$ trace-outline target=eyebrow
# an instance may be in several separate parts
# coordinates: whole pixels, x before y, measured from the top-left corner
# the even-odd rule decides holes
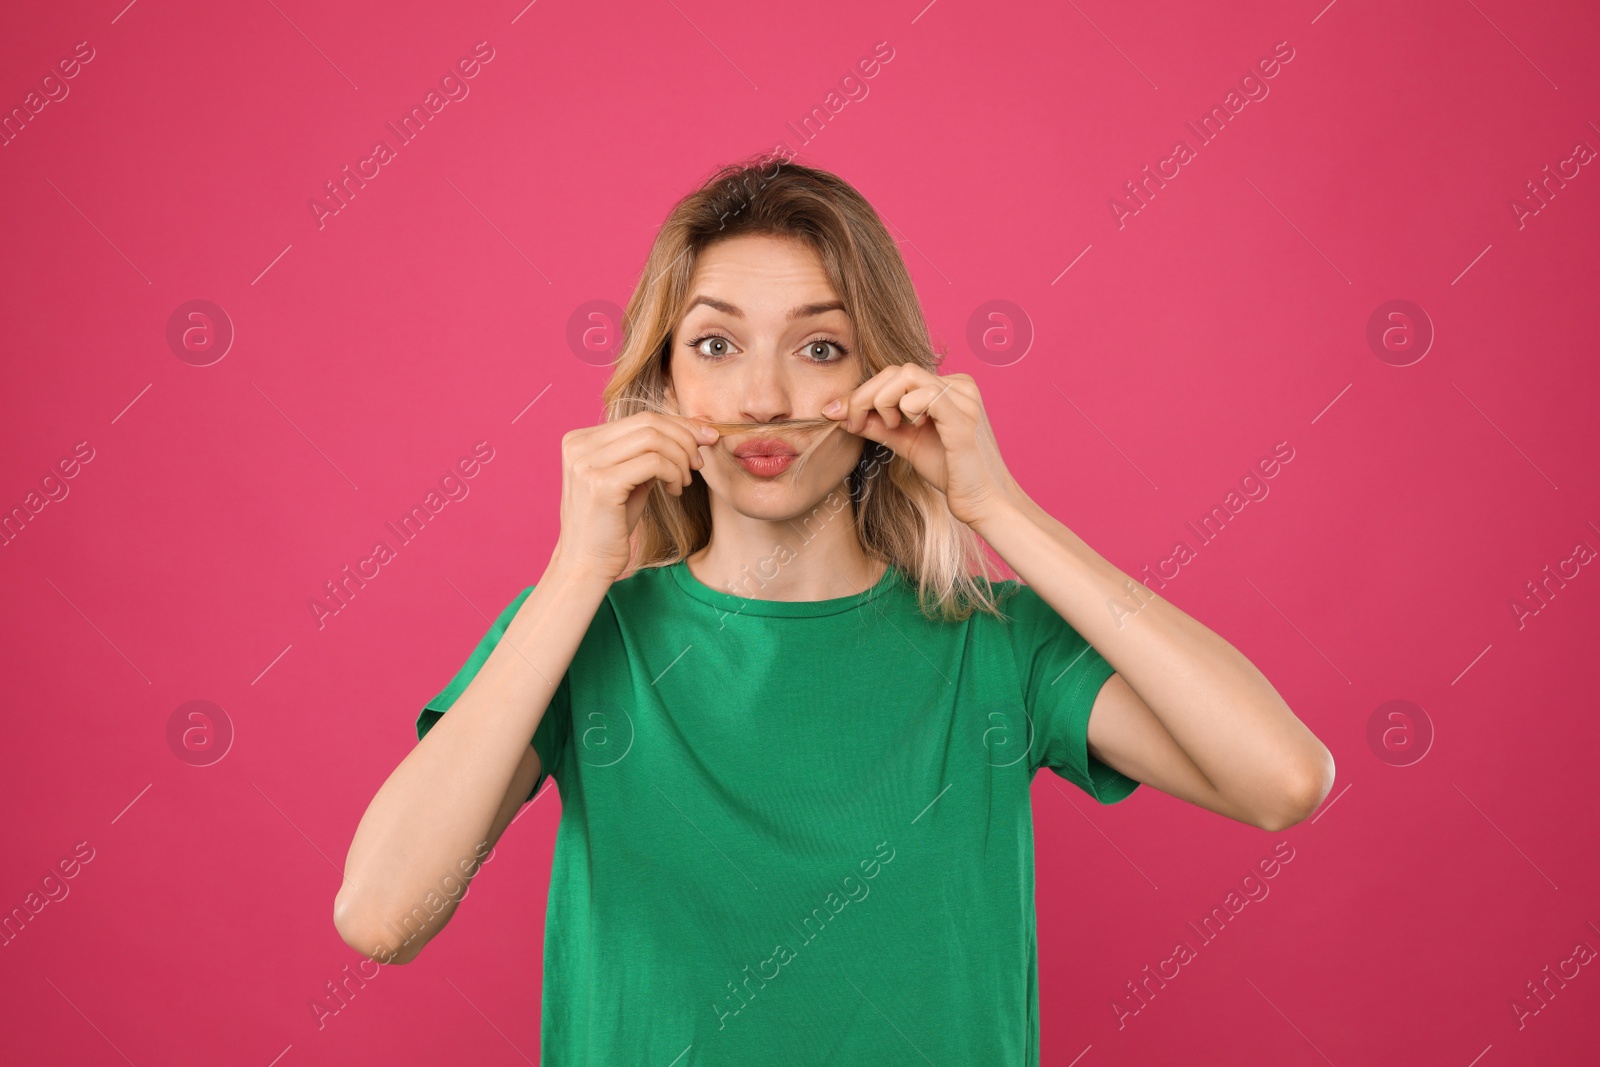
[[[785,316],[788,321],[806,317],[814,317],[835,310],[842,311],[846,310],[841,302],[830,302],[799,305],[789,310]],[[745,318],[742,310],[730,303],[703,294],[695,297],[685,311],[685,315],[702,304],[740,319]]]

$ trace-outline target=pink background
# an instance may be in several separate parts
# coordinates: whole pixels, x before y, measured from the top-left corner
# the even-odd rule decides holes
[[[1580,3],[1270,4],[825,4],[777,9],[707,0],[619,5],[134,4],[16,7],[0,40],[0,107],[16,108],[83,39],[95,55],[0,153],[6,211],[0,505],[63,489],[0,548],[8,693],[2,909],[20,908],[82,841],[94,855],[0,951],[6,1059],[26,1063],[518,1063],[537,1058],[541,937],[558,798],[526,808],[447,931],[411,966],[387,967],[320,1017],[310,1004],[357,959],[331,924],[339,867],[366,802],[412,744],[416,710],[450,678],[499,609],[540,574],[557,533],[560,435],[598,420],[605,366],[568,345],[569,318],[587,301],[625,302],[664,212],[718,164],[782,144],[853,182],[892,224],[948,363],[977,377],[1008,462],[1033,497],[1129,574],[1196,547],[1162,594],[1238,646],[1336,755],[1339,782],[1315,819],[1271,835],[1147,790],[1109,809],[1045,774],[1035,781],[1045,1064],[1551,1064],[1593,1059],[1600,1032],[1600,968],[1588,964],[1520,1024],[1512,1001],[1600,934],[1593,667],[1600,575],[1567,559],[1600,548],[1594,371],[1600,168],[1589,162],[1521,222],[1511,203],[1583,144],[1600,148],[1596,13]],[[412,544],[320,628],[308,604],[482,440],[495,456]],[[495,52],[455,100],[321,228],[307,205],[482,40]],[[224,359],[195,367],[168,345],[168,319],[196,298],[218,304],[237,333]],[[235,734],[221,761],[194,767],[168,741],[173,712],[191,699],[220,705]],[[1209,145],[1187,130],[1282,40],[1295,54]],[[1368,345],[1368,319],[1389,300],[1412,301],[1437,333],[1422,359]],[[1211,945],[1189,929],[1283,841],[1295,855]],[[1282,441],[1294,455],[1209,545],[1189,529]],[[1108,202],[1182,137],[1197,155],[1120,227]],[[883,41],[894,54],[809,141],[791,128]],[[993,299],[1017,305],[1029,350],[972,348],[968,326]],[[1183,939],[1197,955],[1141,1006],[1127,988]],[[1519,618],[1515,605],[1548,566],[1578,573]],[[1392,699],[1417,709],[1377,743],[1368,725]],[[47,478],[81,441],[94,456],[65,481]]]

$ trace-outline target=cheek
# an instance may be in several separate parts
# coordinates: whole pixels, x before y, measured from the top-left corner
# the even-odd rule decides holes
[[[704,380],[698,367],[689,367],[687,358],[674,367],[672,386],[679,410],[686,415],[720,419],[728,418],[728,405],[711,383]]]
[[[839,484],[848,476],[860,460],[864,447],[857,441],[846,439],[826,442],[817,448],[810,456],[798,482],[811,491],[825,491]]]
[[[665,398],[668,406],[675,413],[688,417],[716,419],[716,407],[705,395],[703,391],[695,388],[692,383],[677,383],[671,393]]]

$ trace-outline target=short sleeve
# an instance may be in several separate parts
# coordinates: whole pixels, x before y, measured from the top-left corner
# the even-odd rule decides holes
[[[530,586],[519,594],[501,613],[445,688],[425,704],[415,722],[419,742],[465,690],[499,642],[509,624],[535,587]],[[546,778],[557,773],[562,753],[570,734],[570,684],[568,675],[563,675],[531,740],[540,760],[541,769],[527,799],[532,799],[543,785]]]
[[[1000,608],[1011,620],[1008,627],[1031,730],[1030,765],[1033,772],[1045,766],[1082,789],[1101,804],[1113,804],[1129,796],[1140,783],[1090,755],[1087,740],[1089,718],[1096,696],[1116,669],[1029,586],[1018,582],[1014,594],[1003,601]]]

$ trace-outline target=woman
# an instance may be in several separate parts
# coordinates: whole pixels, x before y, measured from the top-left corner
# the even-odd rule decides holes
[[[447,922],[469,879],[524,802],[551,776],[563,800],[547,910],[541,1049],[545,1064],[1037,1063],[1039,1037],[1030,780],[1044,766],[1109,805],[1143,784],[1234,819],[1276,832],[1308,816],[1331,788],[1333,760],[1259,672],[1226,641],[1125,575],[1031,501],[1002,460],[973,377],[939,374],[913,288],[895,244],[866,200],[835,175],[780,160],[728,168],[674,207],[628,306],[623,347],[605,394],[607,421],[564,435],[560,536],[542,576],[506,607],[457,676],[420,713],[417,745],[381,787],[356,830],[334,916],[344,940],[378,962],[407,962]],[[993,582],[979,536],[1023,579]]]

